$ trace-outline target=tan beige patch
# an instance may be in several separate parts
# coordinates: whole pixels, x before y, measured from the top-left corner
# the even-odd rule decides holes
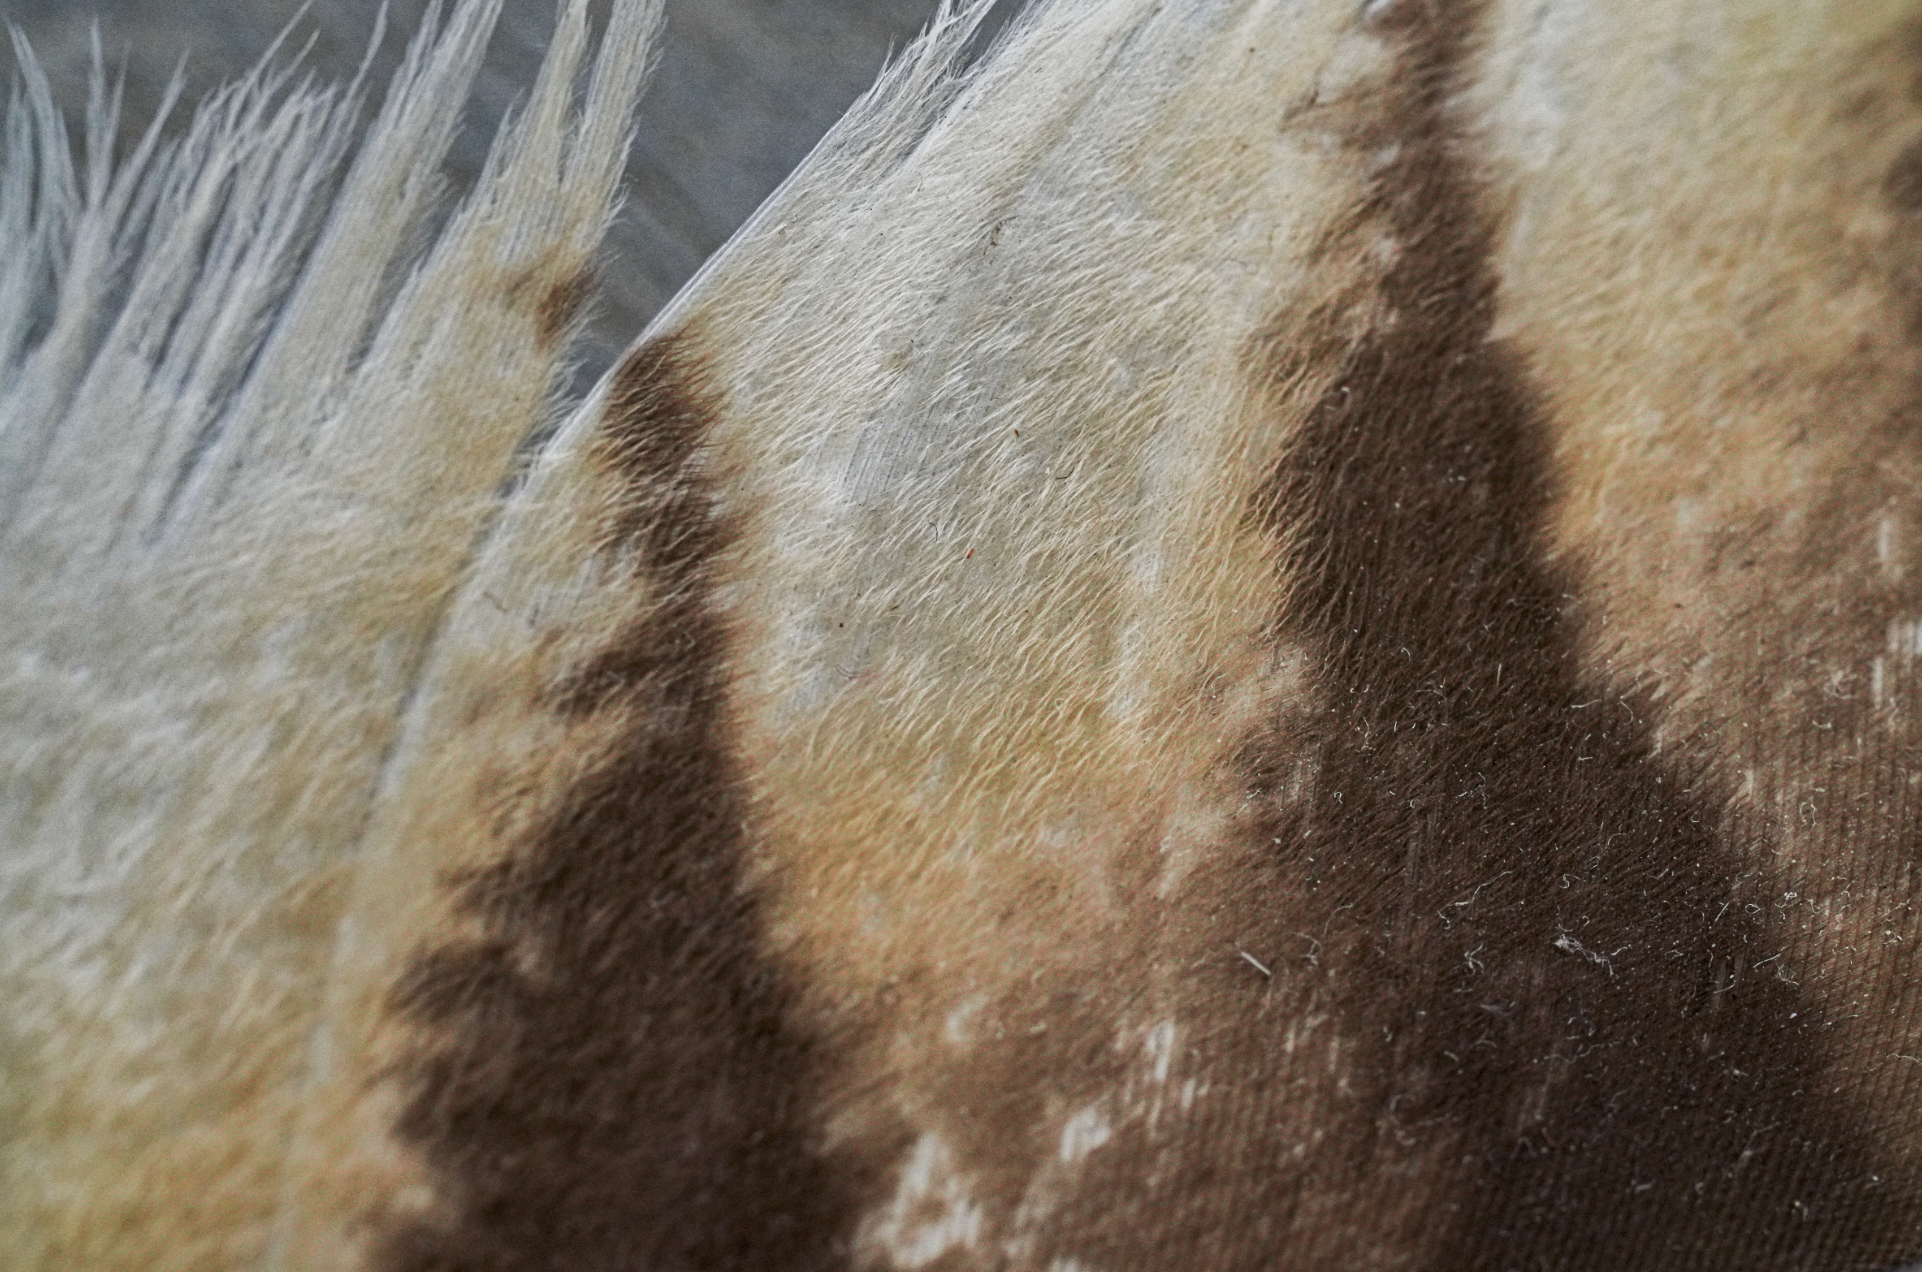
[[[1908,198],[1910,155],[1922,131],[1916,15],[1912,5],[1800,5],[1752,11],[1638,5],[1632,18],[1580,6],[1499,5],[1477,102],[1512,229],[1501,249],[1502,332],[1523,351],[1552,399],[1560,494],[1552,525],[1556,549],[1574,572],[1587,665],[1653,711],[1663,752],[1733,794],[1729,839],[1769,881],[1762,898],[1789,941],[1779,960],[1751,972],[1781,977],[1815,996],[1828,1025],[1837,1082],[1873,1108],[1889,1148],[1911,1173],[1922,1166],[1917,1050],[1913,952],[1922,935],[1915,872],[1922,752],[1911,623],[1922,607],[1912,556],[1922,530],[1922,348],[1916,343],[1922,255]]]
[[[1392,63],[1389,44],[1345,9],[1293,12],[1257,2],[1180,15],[1130,5],[1063,7],[1009,51],[1007,76],[986,79],[777,295],[719,276],[717,310],[744,314],[805,299],[807,323],[747,324],[714,363],[735,404],[719,435],[742,479],[747,577],[737,599],[741,748],[756,790],[771,938],[818,1021],[854,1046],[826,1101],[830,1142],[883,1160],[894,1185],[873,1202],[858,1238],[864,1264],[955,1268],[1131,1258],[1124,1197],[1153,1198],[1185,1217],[1153,1239],[1177,1250],[1182,1227],[1235,1200],[1207,1127],[1252,1120],[1225,1155],[1315,1139],[1343,1070],[1338,1035],[1314,1027],[1313,936],[1296,936],[1278,915],[1240,929],[1268,868],[1234,761],[1250,735],[1299,709],[1310,691],[1302,651],[1274,641],[1277,541],[1248,508],[1334,366],[1296,357],[1274,383],[1244,371],[1278,349],[1336,348],[1330,315],[1365,331],[1367,291],[1396,246],[1338,234],[1367,187],[1369,158],[1348,144]],[[1306,1079],[1251,1095],[1224,1066],[1290,1018]],[[1382,1234],[1343,1232],[1327,1257],[1413,1240],[1378,1191]],[[1273,1237],[1250,1229],[1224,1258],[1257,1257]]]

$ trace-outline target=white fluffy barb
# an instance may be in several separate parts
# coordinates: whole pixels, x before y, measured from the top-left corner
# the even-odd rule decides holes
[[[310,86],[269,67],[201,105],[176,138],[158,121],[114,164],[114,97],[97,83],[79,171],[29,50],[10,122],[0,221],[6,228],[0,430],[0,576],[5,859],[8,1145],[0,1207],[10,1266],[201,1268],[258,1263],[288,1196],[287,1148],[319,1064],[315,1029],[368,811],[408,693],[524,440],[550,416],[616,189],[659,6],[624,3],[591,54],[585,3],[568,4],[541,79],[495,144],[481,186],[441,225],[437,175],[500,5],[478,0],[423,28],[374,121],[356,138],[357,93]]]

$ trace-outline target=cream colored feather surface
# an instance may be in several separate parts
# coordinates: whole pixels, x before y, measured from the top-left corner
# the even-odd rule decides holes
[[[345,98],[264,73],[110,165],[105,88],[76,173],[32,69],[11,117],[0,221],[25,249],[0,266],[0,588],[6,1133],[0,1258],[26,1268],[1125,1269],[1888,1268],[1922,1251],[1922,1016],[1913,961],[1922,715],[1917,713],[1922,145],[1922,15],[1903,3],[1054,0],[1025,14],[985,59],[966,60],[985,5],[946,10],[582,404],[555,402],[656,16],[618,3],[593,54],[579,2],[473,199],[436,227],[430,182],[499,1],[467,0],[426,34],[363,140]]]
[[[79,173],[30,60],[8,138],[6,296],[4,471],[4,802],[6,1140],[0,1260],[10,1267],[193,1268],[268,1266],[288,1190],[288,1145],[326,1061],[317,1030],[371,806],[409,694],[524,439],[552,413],[573,319],[609,216],[656,12],[626,5],[590,57],[584,5],[575,4],[521,115],[498,140],[483,184],[444,227],[434,227],[437,156],[449,143],[499,4],[466,3],[420,35],[377,120],[357,139],[352,95],[266,70],[201,106],[178,140],[151,132],[112,166],[113,97],[98,87]]]

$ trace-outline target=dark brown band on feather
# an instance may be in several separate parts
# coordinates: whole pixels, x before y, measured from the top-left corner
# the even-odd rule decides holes
[[[396,996],[400,1011],[435,1030],[439,1049],[419,1067],[398,1133],[429,1163],[447,1213],[391,1233],[382,1260],[394,1272],[554,1268],[576,1272],[815,1269],[838,1265],[852,1217],[844,1186],[815,1153],[803,1124],[813,1056],[787,1022],[791,993],[761,953],[757,903],[745,886],[746,812],[725,710],[727,632],[712,603],[715,564],[732,537],[701,469],[701,446],[719,406],[685,340],[667,337],[635,351],[617,374],[599,443],[602,460],[633,495],[609,532],[637,557],[638,586],[661,598],[612,647],[561,685],[553,706],[567,715],[616,712],[628,730],[529,839],[500,863],[463,880],[461,908],[483,924],[485,939],[422,958]]]
[[[1389,154],[1357,232],[1389,235],[1400,254],[1382,284],[1388,317],[1357,343],[1257,506],[1285,544],[1285,635],[1318,653],[1323,711],[1245,756],[1256,793],[1279,790],[1304,745],[1320,755],[1313,789],[1257,828],[1325,924],[1320,958],[1339,1018],[1364,1054],[1354,1064],[1373,1125],[1352,1129],[1371,1171],[1409,1176],[1441,1237],[1426,1256],[1434,1269],[1885,1267],[1922,1246],[1916,1197],[1880,1171],[1858,1112],[1823,1084],[1825,1019],[1777,969],[1782,943],[1761,887],[1730,844],[1722,793],[1652,754],[1650,708],[1585,682],[1576,661],[1573,582],[1544,563],[1544,527],[1551,494],[1546,417],[1516,353],[1490,338],[1497,289],[1489,254],[1496,229],[1447,110],[1475,25],[1476,6],[1406,0],[1387,13],[1402,51],[1389,111],[1356,140],[1367,155]]]
[[[552,283],[543,294],[536,311],[536,339],[543,349],[550,348],[574,326],[598,287],[596,271],[591,267],[583,267],[560,281]]]

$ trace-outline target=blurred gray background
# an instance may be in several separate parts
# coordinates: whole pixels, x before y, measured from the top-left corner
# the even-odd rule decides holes
[[[589,375],[607,364],[715,248],[743,221],[936,10],[936,0],[667,0],[667,24],[656,71],[643,98],[637,143],[630,158],[628,204],[606,248],[603,296],[583,355]],[[183,57],[188,102],[248,69],[301,10],[300,0],[0,0],[0,18],[23,31],[46,67],[70,119],[84,106],[90,29],[97,21],[109,67],[127,70],[124,135],[145,126]],[[501,113],[526,92],[552,29],[557,0],[508,0],[474,97],[469,123],[444,172],[453,191],[472,184]],[[289,48],[313,43],[305,61],[321,77],[346,82],[364,57],[381,0],[314,0],[294,27]],[[378,89],[393,71],[429,0],[390,0],[388,27],[371,82]],[[989,26],[997,29],[1022,1],[1003,0]],[[597,19],[609,0],[597,0]]]

